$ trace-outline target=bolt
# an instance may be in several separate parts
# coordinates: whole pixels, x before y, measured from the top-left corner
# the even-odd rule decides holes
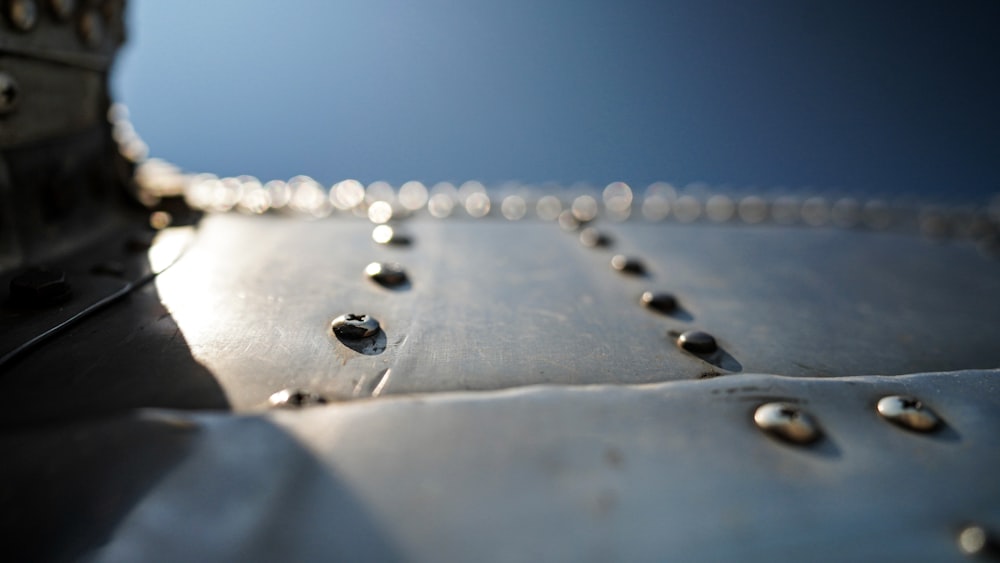
[[[57,20],[64,21],[68,20],[74,11],[76,6],[75,0],[49,0],[49,6],[53,15]]]
[[[773,402],[761,405],[756,410],[753,417],[756,425],[762,430],[780,439],[797,444],[807,444],[813,442],[819,438],[820,432],[817,426],[809,415],[791,404],[779,402]]]
[[[346,340],[358,340],[370,337],[378,333],[380,326],[378,322],[371,316],[364,314],[360,314],[349,313],[340,316],[334,319],[331,324],[332,331],[339,339]]]
[[[884,418],[902,427],[919,432],[930,432],[939,426],[940,420],[936,414],[919,400],[910,396],[891,395],[880,399],[877,405],[877,412]]]
[[[596,247],[605,247],[610,245],[611,241],[609,237],[602,233],[597,229],[593,227],[587,227],[581,231],[579,239],[584,246],[593,248]]]
[[[716,351],[718,347],[715,338],[711,335],[705,332],[699,331],[686,331],[678,336],[676,340],[677,345],[686,351],[696,354],[708,354]]]
[[[88,10],[81,15],[78,21],[78,30],[80,37],[85,45],[90,48],[95,48],[99,46],[103,40],[104,33],[102,20],[100,16],[96,11]]]
[[[382,286],[390,288],[399,286],[407,282],[408,278],[406,272],[400,264],[394,263],[371,262],[365,269],[365,274],[371,279]]]
[[[71,295],[71,288],[64,272],[42,268],[36,268],[27,271],[17,276],[10,281],[10,295],[11,299],[24,304],[39,306],[54,305],[68,300]]]
[[[0,72],[0,115],[4,115],[13,112],[16,108],[20,99],[20,88],[17,81],[9,74],[5,72]]]
[[[635,275],[641,275],[645,273],[645,268],[642,262],[636,258],[627,257],[623,255],[615,255],[611,261],[611,267],[615,270],[624,273]]]
[[[7,16],[12,25],[20,31],[29,31],[34,28],[38,20],[38,11],[37,6],[34,0],[9,0],[7,3]]]
[[[647,308],[663,313],[669,313],[677,309],[678,304],[676,298],[672,295],[668,293],[656,293],[649,291],[645,291],[640,298],[640,303]]]
[[[268,402],[272,407],[281,408],[298,408],[323,404],[327,402],[325,398],[315,393],[299,390],[282,390],[271,395]]]

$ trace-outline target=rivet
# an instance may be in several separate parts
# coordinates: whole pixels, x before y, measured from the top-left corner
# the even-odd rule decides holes
[[[101,17],[96,11],[88,10],[81,15],[78,21],[78,31],[81,39],[86,46],[92,48],[96,48],[102,43],[104,30]]]
[[[391,226],[382,224],[375,227],[372,232],[372,238],[377,244],[394,245],[407,245],[411,242],[409,237],[397,233]]]
[[[778,438],[792,443],[803,444],[811,443],[819,438],[820,432],[817,426],[809,415],[797,407],[787,403],[774,402],[764,404],[758,407],[754,414],[754,422],[762,430]]]
[[[939,426],[940,420],[936,414],[919,400],[911,396],[892,395],[881,398],[877,404],[877,412],[884,418],[902,427],[919,432],[930,432]]]
[[[678,305],[675,297],[668,293],[645,291],[640,298],[640,303],[647,308],[663,313],[669,313],[675,311]]]
[[[594,227],[587,227],[580,232],[579,240],[585,247],[604,247],[610,244],[610,238]]]
[[[627,257],[623,255],[615,255],[611,261],[611,267],[617,271],[634,275],[641,275],[645,273],[645,268],[642,262],[638,258]]]
[[[41,268],[35,268],[18,275],[10,281],[10,296],[12,300],[24,304],[38,306],[54,305],[68,300],[71,295],[71,288],[64,271]]]
[[[13,112],[16,108],[20,100],[20,88],[17,81],[9,74],[5,72],[0,72],[0,115],[4,115]]]
[[[406,283],[408,278],[406,272],[400,264],[394,263],[372,262],[365,269],[365,274],[371,279],[382,286],[389,287],[396,287]]]
[[[299,408],[309,406],[324,404],[328,401],[319,394],[306,391],[298,390],[282,390],[271,395],[268,402],[272,407],[279,408]]]
[[[976,525],[971,525],[962,529],[958,536],[958,547],[963,554],[970,556],[997,555],[997,548],[996,541],[983,527]]]
[[[38,20],[38,9],[35,0],[8,0],[6,14],[9,20],[14,27],[21,31],[29,31],[34,28]]]
[[[679,335],[676,340],[678,346],[687,351],[697,354],[707,354],[716,351],[718,346],[715,338],[711,335],[702,331],[693,330],[687,331]]]
[[[150,228],[157,230],[161,230],[170,226],[173,221],[172,215],[168,212],[160,210],[162,211],[155,211],[150,214],[149,221]]]
[[[338,338],[346,340],[358,340],[370,337],[378,333],[380,326],[377,320],[366,314],[361,314],[349,313],[337,317],[332,321],[331,326],[333,332]]]
[[[565,231],[575,231],[580,228],[581,224],[570,210],[564,210],[558,215],[557,220],[560,227]]]
[[[49,0],[49,6],[53,15],[57,20],[64,21],[68,20],[72,15],[75,10],[76,4],[75,0]]]

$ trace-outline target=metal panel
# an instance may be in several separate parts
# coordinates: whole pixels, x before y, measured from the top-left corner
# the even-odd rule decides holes
[[[840,230],[629,223],[609,225],[615,247],[592,250],[548,222],[414,220],[402,226],[414,243],[400,248],[374,244],[368,223],[346,219],[308,222],[272,217],[211,216],[202,224],[199,241],[177,266],[157,279],[157,287],[198,361],[215,374],[235,407],[256,406],[281,387],[297,387],[342,400],[367,395],[456,390],[485,390],[536,384],[639,383],[704,377],[747,371],[799,376],[839,376],[862,372],[889,374],[1000,366],[1000,348],[995,347],[995,319],[1000,317],[1000,264],[979,254],[971,244],[938,242],[917,237]],[[343,313],[368,313],[380,321],[386,339],[383,353],[361,354],[333,338],[328,323]],[[712,363],[678,349],[667,331],[704,329],[715,335],[728,360]],[[385,289],[362,273],[370,261],[400,262],[411,280],[403,290]],[[670,317],[640,307],[639,295],[648,288],[675,292],[683,311]],[[635,255],[646,261],[646,276],[628,276],[612,270],[608,264],[614,251]]]
[[[991,530],[1000,526],[1000,402],[998,370],[891,377],[797,378],[747,374],[709,380],[630,386],[541,387],[482,393],[451,393],[375,400],[254,416],[149,411],[75,428],[70,443],[61,429],[37,430],[20,440],[24,454],[4,466],[27,486],[9,493],[3,504],[28,499],[18,522],[35,536],[77,539],[76,551],[99,547],[96,560],[328,560],[337,558],[422,561],[599,560],[960,560],[955,538],[963,525],[974,521]],[[824,436],[810,447],[783,443],[759,431],[751,421],[755,406],[774,399],[794,403],[814,416]],[[914,394],[939,414],[946,426],[931,434],[909,432],[878,417],[874,404],[885,394]],[[46,517],[60,507],[91,518],[66,520],[64,527]],[[48,473],[40,467],[72,467],[74,460],[86,460],[85,471]],[[35,495],[48,489],[76,491],[69,507],[61,496]]]

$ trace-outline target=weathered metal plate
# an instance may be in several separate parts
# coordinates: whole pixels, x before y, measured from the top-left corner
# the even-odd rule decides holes
[[[412,245],[387,247],[371,241],[371,224],[347,219],[315,221],[221,215],[205,219],[195,246],[174,268],[157,279],[157,288],[197,360],[213,373],[236,408],[258,405],[280,388],[295,387],[341,399],[372,395],[457,390],[488,390],[536,384],[644,383],[748,372],[766,372],[794,376],[840,376],[861,373],[893,374],[1000,366],[996,321],[1000,316],[1000,263],[981,256],[973,246],[886,233],[782,227],[708,226],[634,222],[605,225],[615,244],[607,249],[589,249],[551,223],[533,222],[415,220],[400,226],[412,239]],[[331,335],[329,321],[344,313],[369,313],[382,323],[385,351],[366,355],[348,348]],[[725,361],[710,363],[678,349],[667,333],[697,328],[713,333],[727,355]],[[363,268],[371,261],[400,262],[408,271],[410,283],[404,290],[389,290],[366,279]],[[646,288],[668,291],[677,295],[683,311],[670,317],[641,308],[638,298]],[[646,262],[647,276],[626,276],[609,268],[615,252],[637,256]]]
[[[962,560],[954,538],[969,521],[993,530],[1000,528],[1000,371],[972,371],[891,377],[797,378],[746,374],[710,380],[627,386],[542,387],[482,393],[453,393],[376,400],[252,416],[152,411],[65,429],[42,429],[2,438],[5,449],[17,444],[23,454],[4,464],[5,481],[23,484],[5,495],[3,507],[20,507],[10,538],[48,555],[94,551],[97,560],[405,560],[410,561],[883,560]],[[756,406],[770,400],[792,401],[813,414],[824,436],[808,448],[780,442],[757,430],[751,419]],[[946,426],[931,434],[912,433],[878,418],[874,406],[886,394],[914,394],[940,415]],[[66,519],[50,518],[69,508]],[[40,468],[81,468],[49,472]]]

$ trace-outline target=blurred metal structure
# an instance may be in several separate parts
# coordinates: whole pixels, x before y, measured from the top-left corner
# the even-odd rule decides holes
[[[0,199],[0,282],[11,290],[0,312],[0,443],[9,454],[0,473],[4,553],[13,559],[178,560],[584,560],[958,559],[995,553],[1000,526],[1000,346],[1000,261],[996,261],[997,209],[925,209],[820,197],[686,193],[658,183],[642,194],[619,182],[598,190],[405,184],[400,187],[344,181],[328,189],[305,177],[273,182],[184,173],[155,159],[131,169],[147,152],[121,108],[109,106],[105,83],[114,48],[122,40],[120,3],[6,2],[0,49]]]

